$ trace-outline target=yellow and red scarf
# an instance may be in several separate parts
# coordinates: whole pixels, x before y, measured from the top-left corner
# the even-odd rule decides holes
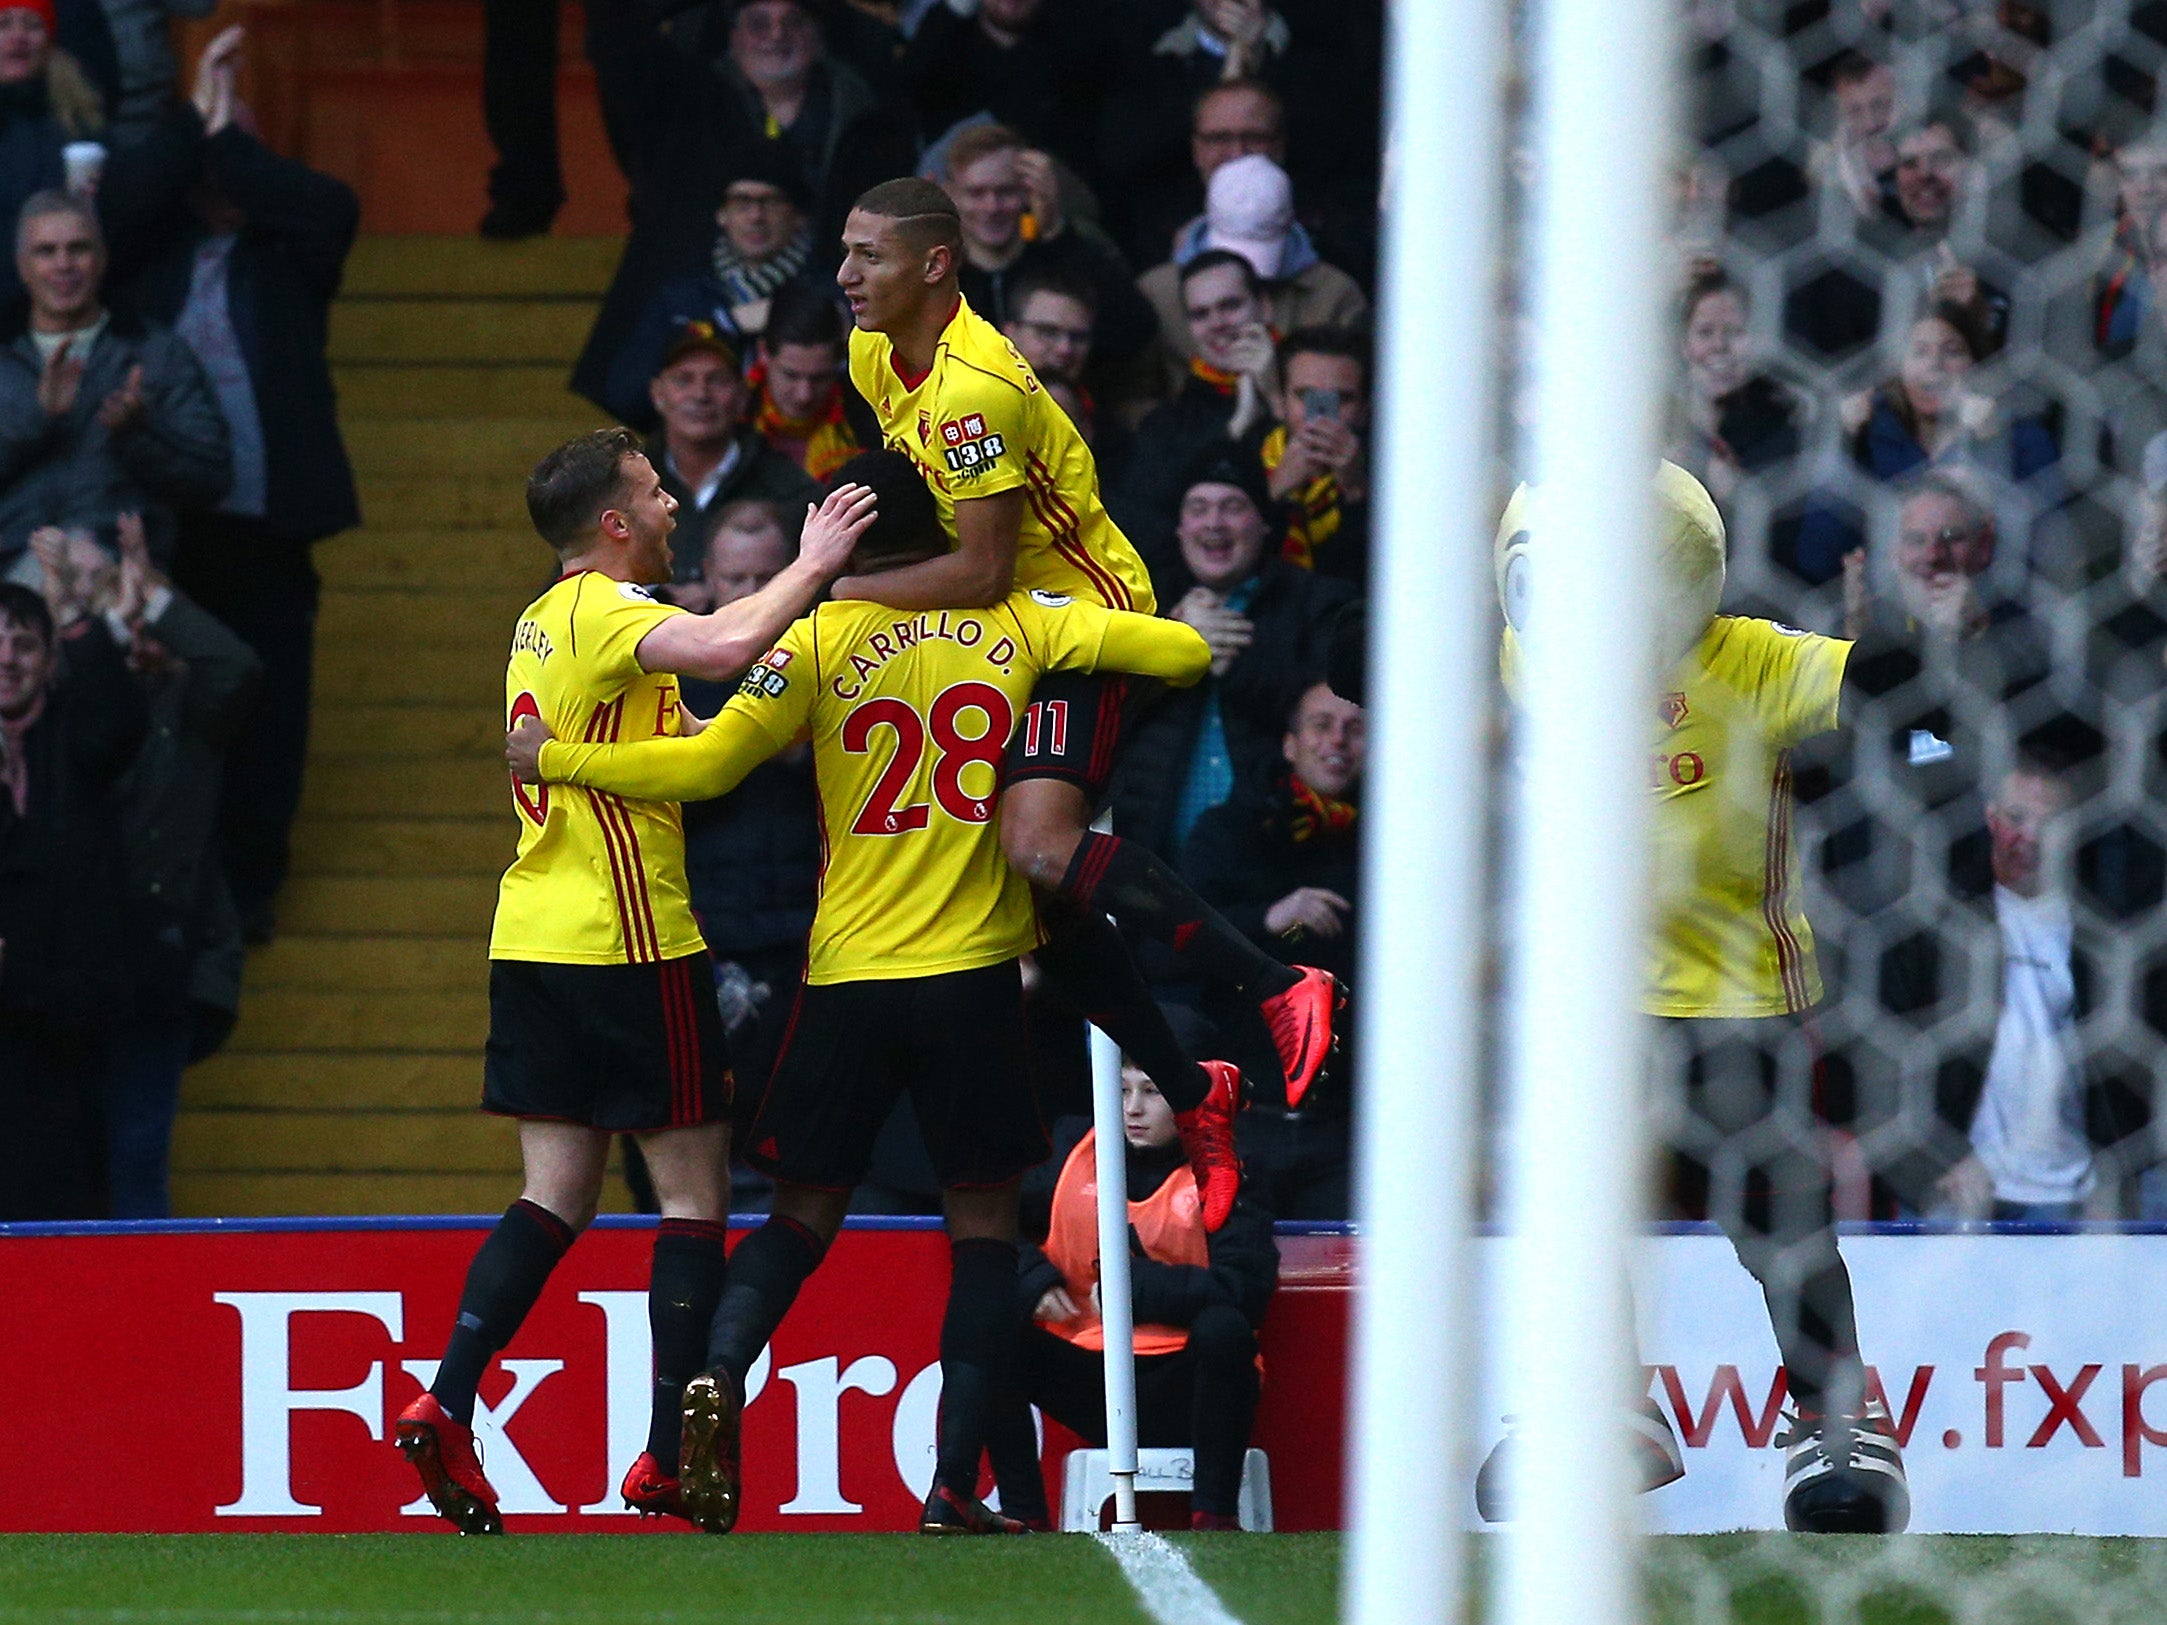
[[[1303,568],[1314,569],[1318,551],[1336,536],[1342,525],[1341,488],[1335,474],[1324,473],[1288,493],[1289,515],[1287,529],[1281,543],[1282,558]],[[1268,476],[1277,469],[1285,455],[1289,432],[1283,423],[1272,428],[1262,443],[1260,458]]]
[[[1302,843],[1323,835],[1338,835],[1352,828],[1357,810],[1354,804],[1338,798],[1326,796],[1310,787],[1297,775],[1290,772],[1287,780],[1291,806],[1290,832],[1293,842]]]
[[[752,425],[769,446],[797,461],[811,479],[822,481],[861,450],[845,419],[841,384],[836,384],[823,411],[800,421],[786,417],[775,404],[765,382],[764,363],[756,363],[747,374],[747,383],[754,391],[757,404]]]

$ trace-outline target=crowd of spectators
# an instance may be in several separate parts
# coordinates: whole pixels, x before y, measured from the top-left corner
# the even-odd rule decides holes
[[[176,97],[168,18],[207,14],[208,0],[0,0],[0,199],[14,235],[0,306],[0,1122],[0,1219],[158,1217],[168,1213],[167,1158],[182,1069],[223,1044],[238,1011],[243,943],[268,940],[305,758],[317,586],[309,546],[359,521],[325,350],[329,311],[359,219],[349,188],[265,147],[238,89],[242,30],[225,30],[204,51],[189,97]]]
[[[2159,933],[2166,860],[2157,816],[2167,624],[2159,535],[2167,472],[2167,351],[2158,300],[2167,151],[2158,80],[2167,34],[2157,7],[2111,6],[2085,16],[2012,0],[1815,0],[1774,14],[1690,8],[1688,149],[1679,156],[1675,228],[1678,367],[1668,453],[1704,478],[1730,523],[1730,607],[1856,640],[1845,728],[1832,748],[1793,759],[1808,904],[1831,987],[1819,1025],[1827,1056],[1798,1105],[1848,1142],[1845,1206],[1853,1216],[2160,1217],[2152,1111],[2167,1020],[2167,947]]]

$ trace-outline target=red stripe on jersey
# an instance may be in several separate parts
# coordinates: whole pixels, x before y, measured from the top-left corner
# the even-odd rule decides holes
[[[616,834],[604,805],[603,793],[588,789],[586,794],[600,830],[611,875],[613,897],[617,907],[621,935],[629,962],[638,963],[639,959],[635,946],[633,918],[628,905],[628,883],[624,868],[625,857],[619,846]]]
[[[1798,1012],[1808,1007],[1801,950],[1788,925],[1785,908],[1788,888],[1788,855],[1790,796],[1788,752],[1779,755],[1772,783],[1769,809],[1765,865],[1763,914],[1776,946],[1779,972],[1787,1010]]]
[[[1125,585],[1091,554],[1080,538],[1080,519],[1059,492],[1050,468],[1034,453],[1026,457],[1026,490],[1039,519],[1049,532],[1056,552],[1087,576],[1108,608],[1127,610],[1134,602]]]
[[[637,829],[629,808],[620,797],[604,794],[600,799],[606,804],[625,849],[629,884],[627,888],[637,942],[635,962],[652,962],[660,958],[659,945]]]

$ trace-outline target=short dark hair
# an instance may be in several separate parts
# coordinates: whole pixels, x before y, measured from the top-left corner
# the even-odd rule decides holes
[[[770,353],[780,345],[809,345],[842,348],[847,344],[844,308],[828,289],[803,281],[792,281],[775,290],[761,341]]]
[[[1296,329],[1281,339],[1277,347],[1277,359],[1282,376],[1292,359],[1298,355],[1316,355],[1351,360],[1362,368],[1365,388],[1373,375],[1371,344],[1367,336],[1356,329],[1322,325],[1312,325]]]
[[[55,641],[55,626],[49,606],[41,594],[16,582],[0,581],[0,617],[20,628],[38,633],[49,649]]]
[[[1743,305],[1749,302],[1746,290],[1720,267],[1695,273],[1690,279],[1680,302],[1679,315],[1681,327],[1689,325],[1702,302],[1719,294],[1730,293]]]
[[[1879,60],[1853,48],[1846,48],[1835,58],[1828,71],[1830,87],[1846,86],[1865,82],[1883,69],[1885,64]]]
[[[1082,280],[1055,268],[1041,268],[1026,273],[1017,280],[1008,297],[1008,309],[1019,315],[1032,296],[1041,293],[1052,293],[1080,304],[1096,320],[1099,302],[1096,290]]]
[[[946,551],[947,539],[931,489],[913,461],[901,452],[876,448],[858,454],[835,470],[827,482],[828,491],[850,484],[864,485],[876,494],[876,518],[857,540],[856,553],[865,560]]]
[[[1192,129],[1204,105],[1213,98],[1233,92],[1240,92],[1259,96],[1272,106],[1284,133],[1285,115],[1285,99],[1268,84],[1258,79],[1246,77],[1215,82],[1196,93],[1191,102],[1191,125]]]
[[[605,510],[624,493],[624,464],[627,458],[644,453],[641,438],[627,427],[594,430],[564,443],[539,460],[527,483],[526,500],[530,518],[537,532],[561,555],[593,530]]]
[[[851,210],[893,220],[904,235],[920,247],[945,246],[959,253],[963,242],[960,215],[950,195],[935,183],[916,177],[903,177],[878,184],[860,195]]]
[[[1232,266],[1238,270],[1248,292],[1257,297],[1262,296],[1262,283],[1252,262],[1239,253],[1226,249],[1208,249],[1199,253],[1180,267],[1178,281],[1183,288],[1196,276],[1217,268]]]
[[[1951,328],[1963,342],[1972,361],[1976,364],[1992,352],[1992,344],[1973,306],[1946,300],[1935,300],[1916,320],[1937,320]]]

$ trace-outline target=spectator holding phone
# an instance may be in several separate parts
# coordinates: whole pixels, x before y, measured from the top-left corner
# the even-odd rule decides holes
[[[1357,583],[1367,580],[1368,496],[1365,433],[1368,428],[1370,348],[1366,335],[1349,329],[1305,328],[1288,335],[1277,347],[1280,421],[1261,432],[1257,450],[1273,499],[1288,506],[1288,523],[1281,550],[1288,562]]]

